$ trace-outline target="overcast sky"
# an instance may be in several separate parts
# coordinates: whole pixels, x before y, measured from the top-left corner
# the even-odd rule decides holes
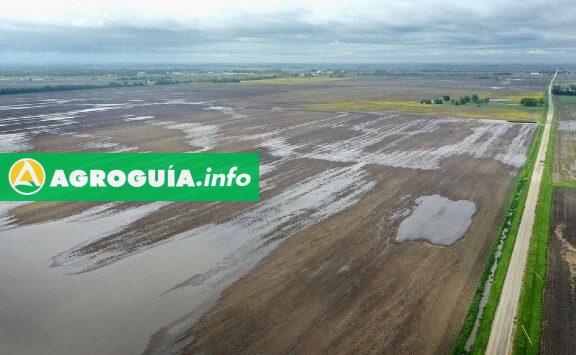
[[[0,63],[223,63],[336,62],[340,63],[467,62],[570,62],[576,61],[576,0],[485,0],[473,1],[451,0],[308,0],[304,1],[254,0],[91,0],[4,0],[0,8]]]

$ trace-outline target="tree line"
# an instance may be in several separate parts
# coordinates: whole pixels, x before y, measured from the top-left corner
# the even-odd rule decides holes
[[[553,95],[572,96],[576,96],[576,85],[563,86],[559,85],[555,85],[552,90]]]
[[[17,88],[13,87],[5,88],[0,88],[0,95],[32,93],[44,92],[61,91],[83,90],[86,89],[110,88],[121,87],[127,87],[142,86],[145,84],[140,82],[132,83],[125,83],[111,82],[103,85],[85,84],[54,85],[49,85],[33,87],[23,87]]]
[[[469,103],[477,103],[475,104],[489,103],[489,98],[482,98],[476,94],[472,94],[471,96],[469,95],[462,96],[458,98],[452,98],[448,95],[443,95],[442,98],[435,98],[421,99],[420,102],[422,104],[444,104],[445,101],[454,105],[465,105]]]
[[[545,103],[545,101],[543,97],[537,98],[528,97],[524,97],[520,100],[520,104],[524,106],[531,107],[536,107],[543,106]]]

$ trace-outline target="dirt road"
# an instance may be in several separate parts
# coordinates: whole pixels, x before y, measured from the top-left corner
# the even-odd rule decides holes
[[[548,98],[549,108],[541,143],[539,149],[529,189],[524,211],[502,291],[500,300],[492,326],[491,332],[486,352],[488,354],[507,354],[511,351],[514,325],[526,261],[535,218],[535,212],[538,199],[550,132],[554,111],[551,89],[557,73],[555,73],[548,88]]]

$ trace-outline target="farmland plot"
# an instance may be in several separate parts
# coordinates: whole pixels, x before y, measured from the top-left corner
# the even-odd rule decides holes
[[[536,125],[502,120],[473,120],[452,115],[345,112],[308,108],[315,101],[340,100],[362,90],[374,97],[395,91],[386,80],[357,80],[289,85],[205,85],[122,89],[26,95],[1,99],[2,151],[258,151],[261,155],[261,201],[256,203],[32,203],[3,205],[0,257],[0,277],[7,286],[0,289],[0,340],[8,349],[60,353],[89,348],[94,352],[235,351],[370,351],[431,352],[449,349],[460,329],[495,236],[514,176],[523,165]],[[423,85],[425,92],[463,90],[456,79],[435,90],[430,82]],[[527,90],[520,83],[509,92]],[[476,89],[490,84],[477,81]],[[414,98],[423,92],[413,88]]]
[[[543,354],[571,353],[576,348],[576,305],[574,301],[576,297],[576,241],[575,237],[576,215],[574,211],[576,207],[576,190],[570,189],[556,189],[553,198],[552,229],[549,243],[543,317],[541,348]]]

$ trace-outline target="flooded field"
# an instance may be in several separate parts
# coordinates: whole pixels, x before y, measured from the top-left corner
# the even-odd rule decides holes
[[[423,81],[418,88],[410,79],[359,78],[304,84],[199,84],[0,96],[0,151],[64,151],[157,152],[256,151],[261,154],[261,201],[256,203],[33,203],[0,205],[0,344],[11,353],[138,353],[246,351],[250,352],[325,351],[441,351],[449,348],[461,327],[493,241],[515,175],[523,165],[536,128],[535,124],[508,122],[501,117],[479,120],[456,116],[313,110],[307,105],[356,97],[417,97],[431,92],[490,91],[494,81],[445,80],[441,82]],[[540,83],[526,79],[496,90],[507,95],[535,89]]]

